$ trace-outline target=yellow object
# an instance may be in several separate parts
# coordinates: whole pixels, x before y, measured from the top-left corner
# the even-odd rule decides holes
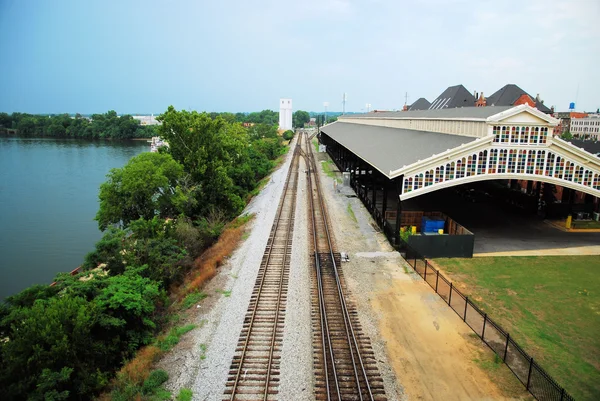
[[[566,220],[566,228],[569,229],[571,228],[572,222],[572,215],[569,215]]]
[[[442,229],[438,229],[438,234],[444,234],[444,230]]]
[[[414,236],[416,233],[417,228],[416,226],[412,226],[411,228],[411,232]]]
[[[405,232],[406,231],[406,227],[400,227],[400,232]]]

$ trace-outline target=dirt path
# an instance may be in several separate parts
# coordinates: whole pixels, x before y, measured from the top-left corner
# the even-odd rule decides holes
[[[358,199],[334,192],[333,185],[324,185],[328,195],[329,212],[334,225],[339,250],[350,254],[350,261],[342,265],[351,292],[358,304],[361,323],[371,338],[374,348],[384,351],[378,358],[384,371],[390,369],[403,390],[396,394],[390,385],[386,387],[389,399],[424,400],[497,400],[530,398],[506,366],[493,363],[493,353],[476,338],[468,327],[405,263],[398,253],[394,252],[382,233],[378,232],[371,217]],[[477,361],[483,361],[493,367],[484,370]],[[322,175],[323,182],[331,183],[332,179]],[[326,155],[320,155],[321,160],[326,160]]]

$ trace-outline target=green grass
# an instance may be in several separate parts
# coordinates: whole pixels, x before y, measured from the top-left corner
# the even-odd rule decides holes
[[[206,352],[207,348],[206,344],[200,344],[200,348],[201,352],[200,358],[201,360],[205,360],[206,358]]]
[[[549,257],[495,257],[464,259],[436,259],[437,263],[445,270],[453,281],[466,284],[465,295],[469,295],[525,349],[561,385],[577,400],[596,400],[600,398],[600,256],[553,256]]]
[[[573,221],[572,224],[572,228],[577,229],[600,229],[600,222],[596,221]]]
[[[182,302],[182,309],[187,309],[194,305],[198,304],[201,301],[207,297],[207,294],[204,293],[199,291],[194,291],[186,296]]]
[[[314,137],[312,141],[313,143],[315,148],[315,152],[318,153],[319,151],[319,147],[318,140],[315,138]]]
[[[226,297],[230,297],[231,293],[231,290],[224,290],[218,289],[214,291],[218,293],[219,293]]]
[[[197,327],[197,325],[189,324],[189,325],[178,327],[171,329],[169,333],[164,338],[160,338],[157,342],[157,346],[164,352],[171,350],[179,341],[181,336]]]
[[[348,214],[349,214],[353,221],[357,223],[357,219],[353,211],[352,207],[350,203],[348,203],[347,210]]]
[[[322,161],[321,164],[323,172],[329,177],[330,177],[334,179],[339,183],[343,183],[341,178],[337,178],[337,174],[334,170],[334,165],[333,161],[329,160],[325,161]]]
[[[193,393],[191,389],[183,388],[182,388],[179,393],[176,399],[178,401],[191,401],[193,396]]]

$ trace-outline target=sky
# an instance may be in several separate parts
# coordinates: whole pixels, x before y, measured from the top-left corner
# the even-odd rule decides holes
[[[327,101],[329,111],[342,110],[342,93],[347,93],[346,111],[363,112],[370,103],[372,109],[401,109],[408,93],[408,105],[420,97],[433,101],[447,86],[462,84],[470,91],[483,92],[487,97],[507,83],[515,83],[533,96],[539,93],[545,104],[564,112],[573,101],[578,111],[595,111],[600,105],[600,0],[477,0],[301,0],[138,1],[56,0],[51,1],[0,0],[0,111],[38,113],[93,113],[114,110],[120,113],[161,113],[170,105],[185,110],[245,112],[278,108],[279,98],[292,98],[294,110],[323,111]]]

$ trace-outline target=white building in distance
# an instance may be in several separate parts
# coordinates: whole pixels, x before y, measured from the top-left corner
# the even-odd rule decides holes
[[[293,126],[292,125],[292,99],[280,99],[279,120],[279,129],[284,130],[291,130]]]
[[[571,118],[571,134],[579,138],[584,138],[598,140],[600,135],[600,115],[596,114],[590,114],[589,116],[582,118]]]

